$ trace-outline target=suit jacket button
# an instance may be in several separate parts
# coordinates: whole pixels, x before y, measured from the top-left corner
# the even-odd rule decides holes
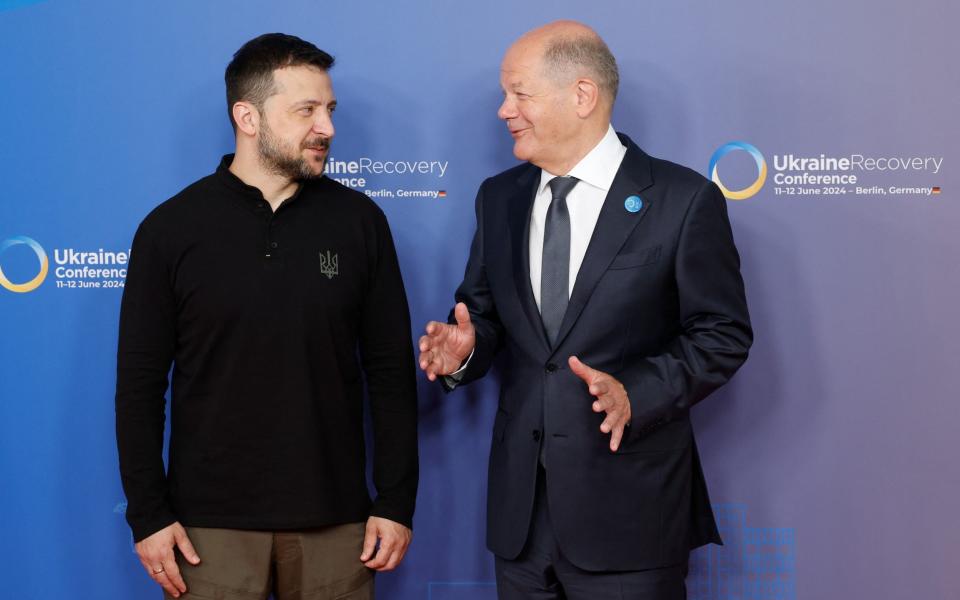
[[[533,440],[536,442],[539,442],[541,438],[541,432],[538,430],[533,430],[532,433]]]
[[[548,363],[545,368],[548,373],[552,373],[558,370],[558,366],[554,363]]]

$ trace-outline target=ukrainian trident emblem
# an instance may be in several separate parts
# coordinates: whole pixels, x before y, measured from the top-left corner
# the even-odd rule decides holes
[[[338,267],[338,255],[336,254],[331,255],[329,250],[325,253],[321,251],[319,255],[321,268],[321,273],[330,279],[339,274]]]

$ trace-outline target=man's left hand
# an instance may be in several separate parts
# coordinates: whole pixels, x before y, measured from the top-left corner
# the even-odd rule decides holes
[[[625,427],[629,425],[632,414],[630,401],[626,390],[620,381],[607,373],[592,368],[582,362],[575,356],[570,356],[568,362],[571,370],[587,384],[589,393],[595,397],[592,407],[594,412],[606,412],[606,416],[599,429],[604,433],[611,433],[610,450],[616,452],[623,437]]]
[[[372,516],[367,520],[364,544],[360,559],[368,568],[378,571],[390,571],[397,567],[404,557],[412,537],[412,531],[408,528],[401,524],[384,518]],[[380,544],[377,549],[377,540]]]

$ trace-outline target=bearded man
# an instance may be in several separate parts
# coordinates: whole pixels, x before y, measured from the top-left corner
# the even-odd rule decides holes
[[[323,176],[334,128],[331,116],[337,104],[329,75],[334,57],[297,37],[269,33],[249,41],[235,55],[225,74],[229,115],[236,135],[236,153],[224,157],[215,173],[196,182],[151,212],[136,231],[121,309],[116,404],[120,472],[128,501],[127,516],[143,567],[170,597],[373,598],[373,572],[396,568],[409,544],[418,476],[415,370],[410,339],[409,311],[392,238],[384,214],[370,199]],[[367,488],[363,415],[363,383],[368,391],[374,442],[373,478],[377,494],[372,501]],[[172,367],[169,460],[164,466],[165,393]]]

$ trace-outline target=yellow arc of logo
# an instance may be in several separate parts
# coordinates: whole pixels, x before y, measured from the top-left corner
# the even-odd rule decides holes
[[[740,190],[730,190],[724,186],[721,182],[717,172],[717,168],[715,165],[711,176],[712,180],[720,189],[726,198],[733,200],[742,200],[753,196],[760,190],[765,182],[767,174],[767,166],[765,162],[761,165],[758,177],[754,183],[748,187]]]
[[[19,284],[10,281],[0,267],[0,285],[13,292],[20,293],[25,293],[33,291],[42,284],[48,274],[49,262],[47,255],[39,244],[35,241],[29,238],[23,236],[19,236],[4,241],[0,246],[0,254],[8,248],[15,245],[26,244],[34,251],[40,263],[40,271],[32,280]]]

